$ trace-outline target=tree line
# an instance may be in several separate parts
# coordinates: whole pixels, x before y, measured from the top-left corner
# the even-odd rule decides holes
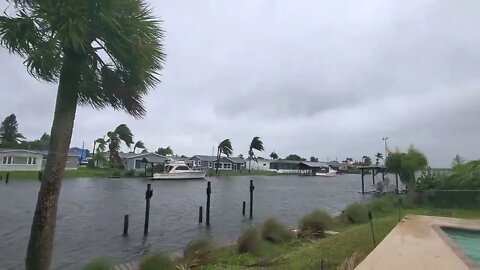
[[[0,125],[0,148],[13,148],[30,150],[47,151],[49,146],[50,140],[50,135],[45,132],[40,138],[32,141],[27,140],[25,136],[19,131],[19,127],[17,119],[15,114],[11,114],[2,121]]]

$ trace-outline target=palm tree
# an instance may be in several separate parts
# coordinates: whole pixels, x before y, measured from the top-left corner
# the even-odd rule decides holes
[[[218,145],[217,152],[216,172],[217,175],[218,173],[219,163],[221,154],[223,153],[224,154],[228,157],[233,154],[233,150],[230,139],[225,139]]]
[[[367,156],[363,156],[362,159],[363,165],[366,166],[370,166],[372,164],[371,159],[371,158]]]
[[[98,163],[95,158],[98,155],[102,155],[103,157],[103,153],[106,149],[106,144],[105,137],[101,138],[97,138],[94,142],[94,148],[93,146],[92,156],[94,160],[94,166],[98,166]],[[97,145],[98,143],[98,147]]]
[[[109,162],[111,167],[115,167],[122,163],[119,154],[122,142],[123,142],[130,148],[133,143],[133,135],[130,130],[125,124],[120,124],[122,125],[117,126],[114,131],[111,131],[107,133],[108,140],[107,141],[109,149]]]
[[[139,140],[139,141],[136,142],[134,146],[133,153],[135,153],[137,148],[140,149],[146,150],[146,148],[143,142]]]
[[[274,152],[273,151],[270,155],[270,157],[274,160],[278,159],[278,155]]]
[[[156,153],[163,156],[173,155],[173,151],[169,145],[168,147],[164,148],[158,148],[157,152]]]
[[[254,150],[260,151],[264,151],[263,143],[260,139],[260,137],[254,137],[251,142],[250,147],[248,152],[249,156],[249,173],[251,170],[251,160],[253,159],[257,162],[258,162],[256,157],[253,151]]]
[[[56,103],[51,132],[49,151],[36,206],[26,258],[26,270],[48,270],[51,262],[58,201],[68,150],[72,135],[77,105],[89,105],[99,109],[111,106],[116,110],[123,110],[140,119],[145,113],[143,98],[159,81],[158,72],[162,67],[165,56],[162,47],[163,32],[150,7],[142,0],[94,0],[88,1],[68,0],[60,1],[6,0],[12,3],[8,8],[15,11],[0,14],[0,44],[10,52],[17,54],[23,58],[29,74],[39,80],[58,84]]]
[[[379,163],[379,160],[383,160],[383,154],[379,152],[375,155],[376,159],[376,164],[378,167]]]

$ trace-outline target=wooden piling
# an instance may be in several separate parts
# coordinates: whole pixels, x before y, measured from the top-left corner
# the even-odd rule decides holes
[[[399,191],[399,186],[398,173],[395,173],[396,181],[396,192],[398,195]]]
[[[209,181],[208,180],[206,192],[207,196],[206,211],[206,225],[209,226],[210,226],[210,204],[211,186],[211,182]]]
[[[145,216],[144,231],[144,235],[145,237],[148,233],[149,225],[149,220],[150,204],[150,200],[153,195],[153,191],[151,188],[151,184],[147,184],[147,189],[145,194],[146,204]]]
[[[6,173],[5,182],[8,183],[9,183],[9,179],[10,173],[8,172]]]
[[[249,214],[251,220],[253,217],[253,193],[255,188],[253,184],[253,180],[250,180],[250,189],[249,187],[250,193],[250,209]]]
[[[375,170],[376,169],[372,168],[372,183],[375,187]]]
[[[199,221],[197,222],[202,223],[203,221],[203,206],[199,206]]]
[[[365,192],[364,183],[364,169],[361,169],[361,175],[362,189],[362,196]]]
[[[245,216],[246,210],[246,201],[243,201],[242,206],[242,216]]]
[[[125,215],[124,218],[123,234],[124,238],[126,236],[128,236],[129,222],[129,215]]]
[[[376,247],[376,243],[374,230],[373,225],[373,216],[370,210],[368,213],[368,217],[370,221],[371,226],[371,230],[373,242],[374,247]]]

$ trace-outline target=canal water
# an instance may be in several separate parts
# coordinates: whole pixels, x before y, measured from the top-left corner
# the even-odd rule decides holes
[[[53,269],[80,269],[83,264],[99,256],[108,256],[119,262],[137,260],[144,255],[154,251],[175,252],[181,250],[191,240],[211,235],[218,245],[235,241],[241,231],[270,217],[276,217],[293,228],[305,213],[317,208],[323,209],[332,214],[339,214],[348,204],[362,199],[358,192],[361,188],[360,175],[344,175],[331,178],[290,176],[220,177],[207,178],[212,182],[211,207],[211,225],[209,229],[198,223],[198,207],[206,204],[206,189],[207,181],[200,180],[184,181],[153,181],[146,179],[68,179],[63,182],[59,205],[53,260]],[[0,269],[10,270],[23,268],[27,245],[40,182],[31,180],[11,180],[9,184],[0,183]],[[154,193],[151,200],[150,229],[148,237],[143,238],[143,231],[145,204],[145,191],[148,183],[151,183]],[[254,218],[251,222],[248,218],[249,179],[254,179]],[[130,235],[126,238],[122,237],[124,214],[130,214]],[[242,201],[247,201],[247,218],[241,216]]]

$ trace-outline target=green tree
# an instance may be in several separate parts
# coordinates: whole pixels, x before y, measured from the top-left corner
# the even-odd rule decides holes
[[[258,162],[257,158],[255,155],[254,150],[260,151],[264,151],[264,149],[263,142],[259,139],[261,138],[257,136],[253,138],[250,145],[248,153],[249,155],[249,173],[251,170],[251,162],[253,158],[256,162]]]
[[[401,181],[406,185],[410,187],[410,191],[414,191],[415,185],[415,173],[421,170],[426,169],[428,165],[428,161],[424,154],[419,151],[412,146],[411,146],[406,153],[398,151],[391,153],[387,156],[385,164],[388,171],[394,173],[399,176]]]
[[[285,159],[287,160],[298,161],[304,161],[305,159],[301,157],[296,154],[292,154],[288,155]]]
[[[15,114],[11,114],[3,120],[0,126],[0,145],[1,145],[5,147],[14,147],[17,145],[21,143],[22,139],[26,139],[25,138],[22,134],[18,132],[18,123]]]
[[[274,152],[273,151],[270,155],[270,159],[271,157],[274,161],[275,160],[279,158],[277,154]]]
[[[34,215],[26,259],[26,270],[47,270],[50,266],[56,220],[57,206],[69,146],[72,134],[77,105],[90,105],[98,109],[110,106],[117,110],[123,110],[138,118],[144,115],[143,97],[159,82],[158,72],[162,67],[164,57],[162,45],[163,32],[158,21],[152,14],[151,8],[142,0],[90,0],[86,1],[70,0],[57,1],[53,0],[6,0],[14,4],[9,6],[14,12],[5,12],[0,17],[0,44],[11,52],[22,57],[29,73],[37,79],[58,84],[56,103],[51,132],[51,137],[47,161]]]
[[[133,153],[135,153],[137,148],[140,149],[146,150],[146,148],[143,142],[139,140],[139,141],[136,142],[134,146]]]
[[[218,173],[219,163],[221,155],[224,154],[228,157],[232,155],[233,151],[233,150],[230,139],[225,139],[218,145],[217,150],[217,154],[216,171],[217,175]]]
[[[310,157],[310,162],[318,162],[319,159],[313,156]]]
[[[379,152],[375,155],[376,159],[376,164],[377,166],[380,165],[380,162],[378,161],[383,160],[383,154]]]
[[[173,155],[174,153],[170,146],[169,146],[165,148],[158,148],[157,152],[156,153],[160,155],[165,156]]]
[[[109,163],[110,167],[118,167],[121,163],[121,159],[119,153],[121,147],[122,141],[129,149],[133,143],[133,135],[130,130],[126,124],[122,124],[117,126],[114,131],[109,131],[106,136],[108,137],[107,142],[109,150]]]

